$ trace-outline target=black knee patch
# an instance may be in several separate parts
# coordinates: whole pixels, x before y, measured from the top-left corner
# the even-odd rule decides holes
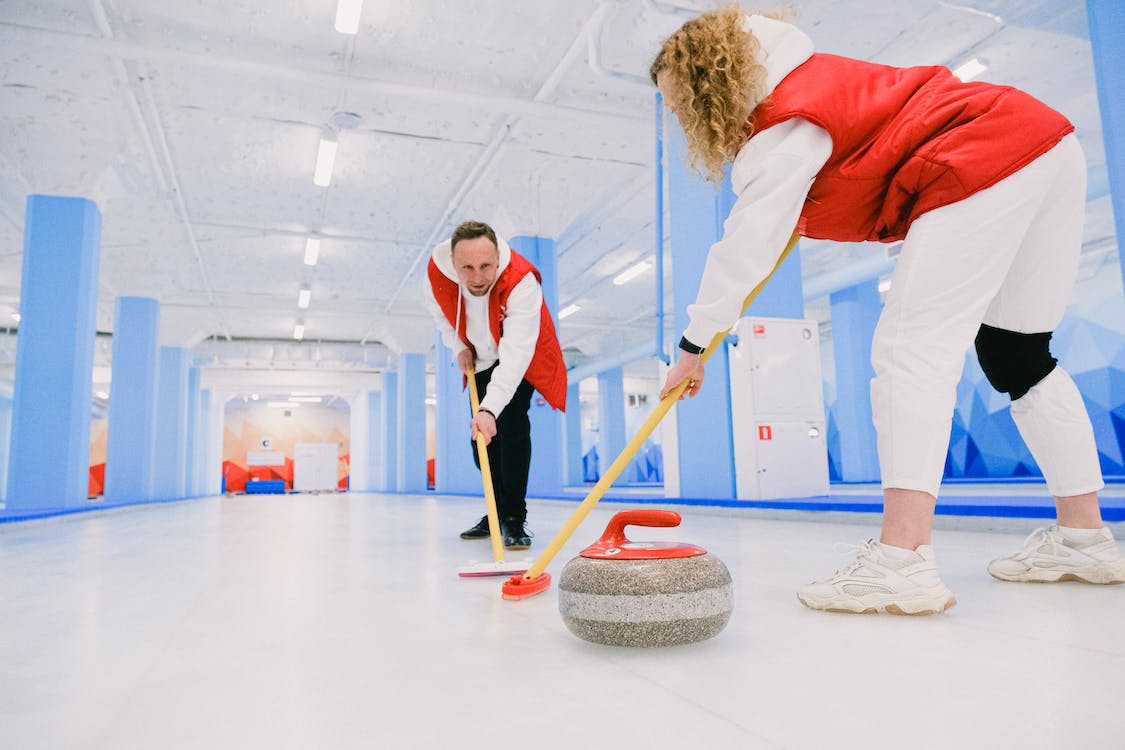
[[[997,391],[1010,394],[1012,400],[1019,399],[1044,378],[1055,368],[1057,360],[1051,356],[1048,345],[1053,332],[1024,334],[982,324],[975,340],[975,347],[981,367],[989,381]]]

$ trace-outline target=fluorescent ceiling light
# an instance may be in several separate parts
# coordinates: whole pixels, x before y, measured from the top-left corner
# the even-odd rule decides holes
[[[339,0],[335,22],[335,28],[338,32],[346,34],[356,34],[358,31],[359,23],[362,10],[362,0]]]
[[[651,267],[651,262],[647,261],[642,261],[627,269],[616,276],[613,280],[614,285],[622,285],[642,274]]]
[[[952,71],[952,74],[964,82],[975,78],[988,69],[988,65],[978,58],[972,58],[957,68]]]
[[[558,315],[559,321],[579,311],[582,308],[576,304],[571,304],[560,311]]]
[[[287,401],[267,401],[267,406],[271,408],[283,408],[287,409],[292,408],[297,408],[301,405],[298,403],[291,403]]]
[[[293,338],[297,340],[303,340],[305,327],[303,323],[297,323],[294,328]]]
[[[312,237],[306,239],[306,245],[304,263],[309,266],[315,266],[317,262],[319,253],[320,240]]]
[[[299,290],[298,303],[298,308],[304,309],[309,307],[311,296],[311,290],[307,288],[303,288]]]
[[[321,403],[321,397],[307,396],[292,396],[287,400],[291,403]]]
[[[884,293],[888,291],[891,287],[892,283],[890,278],[886,278],[878,282],[878,290],[880,293]]]
[[[321,138],[319,144],[317,157],[313,180],[315,185],[322,187],[328,187],[331,181],[334,162],[338,145],[338,141]]]

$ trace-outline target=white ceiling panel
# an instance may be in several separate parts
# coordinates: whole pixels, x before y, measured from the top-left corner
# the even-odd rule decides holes
[[[243,368],[381,368],[399,351],[428,351],[434,335],[422,304],[428,248],[464,218],[491,220],[503,234],[537,234],[558,239],[560,306],[579,303],[581,310],[560,323],[564,347],[573,361],[640,345],[654,337],[655,269],[620,287],[611,278],[640,259],[654,258],[654,91],[644,77],[661,40],[710,0],[546,0],[534,3],[487,0],[398,2],[366,0],[356,36],[334,31],[335,0],[45,0],[0,2],[0,318],[18,309],[24,204],[28,193],[76,195],[95,200],[103,212],[98,327],[111,332],[114,301],[120,295],[150,296],[162,302],[162,342],[194,348],[198,361]],[[1113,228],[1084,5],[1060,0],[848,0],[805,0],[795,16],[821,50],[894,64],[957,64],[974,55],[989,64],[981,79],[1025,88],[1074,120],[1092,169],[1086,240],[1091,254],[1107,252]],[[884,248],[803,242],[802,267],[806,278],[840,269]],[[340,145],[330,187],[312,185],[318,139],[327,131],[337,134]],[[317,266],[303,264],[305,241],[310,235],[322,240]],[[304,284],[312,291],[309,309],[297,309],[297,292]],[[291,343],[295,321],[304,320],[306,345]],[[671,289],[666,284],[665,302],[671,327]],[[356,117],[333,132],[343,112]]]

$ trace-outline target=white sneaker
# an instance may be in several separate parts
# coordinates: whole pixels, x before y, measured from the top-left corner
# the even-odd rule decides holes
[[[1103,539],[1083,545],[1066,539],[1056,525],[1035,530],[1027,537],[1021,550],[1013,555],[994,560],[988,564],[988,572],[998,580],[1018,582],[1046,582],[1077,581],[1094,584],[1125,584],[1125,563],[1111,534],[1107,529]]]
[[[898,615],[924,615],[941,613],[957,604],[953,594],[938,577],[932,547],[925,545],[919,547],[906,559],[894,559],[886,555],[874,538],[856,547],[851,547],[856,553],[856,559],[829,579],[808,584],[798,589],[798,598],[807,607],[823,611],[867,614],[881,612]]]

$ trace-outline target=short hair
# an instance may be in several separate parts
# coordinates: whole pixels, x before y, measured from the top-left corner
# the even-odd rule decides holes
[[[476,221],[465,221],[455,228],[452,234],[451,243],[451,253],[459,241],[474,239],[480,237],[487,237],[498,249],[498,241],[494,230],[487,223]]]

